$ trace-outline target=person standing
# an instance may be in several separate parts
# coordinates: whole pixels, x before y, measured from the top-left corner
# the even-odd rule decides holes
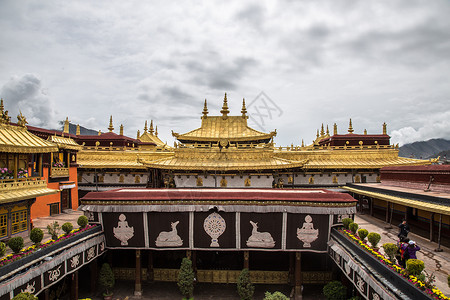
[[[400,227],[400,231],[398,235],[399,239],[406,238],[410,230],[410,228],[406,221],[407,220],[403,220],[401,224],[398,225],[399,229]]]
[[[408,244],[402,246],[405,252],[405,255],[407,252],[408,259],[417,259],[416,252],[420,250],[421,249],[420,247],[416,245],[414,241],[410,240],[408,243]]]

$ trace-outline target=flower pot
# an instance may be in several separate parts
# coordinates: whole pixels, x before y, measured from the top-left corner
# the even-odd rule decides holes
[[[103,295],[104,300],[112,300],[113,296],[113,293],[112,293],[108,295],[104,294]]]

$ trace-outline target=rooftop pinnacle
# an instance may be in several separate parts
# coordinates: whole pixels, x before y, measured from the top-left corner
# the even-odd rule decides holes
[[[352,134],[354,131],[352,126],[352,122],[351,117],[349,123],[348,133]]]
[[[108,128],[109,132],[112,132],[114,130],[112,118],[112,114],[110,117],[109,127]]]
[[[227,97],[226,92],[224,97],[222,110],[219,112],[221,112],[224,119],[226,119],[229,112],[230,112],[228,108],[227,101]]]
[[[203,113],[202,111],[203,117],[201,118],[207,118],[208,110],[207,106],[207,102],[206,98],[204,104]]]
[[[246,117],[246,113],[247,113],[245,102],[245,98],[243,98],[242,109],[241,108],[242,117]]]

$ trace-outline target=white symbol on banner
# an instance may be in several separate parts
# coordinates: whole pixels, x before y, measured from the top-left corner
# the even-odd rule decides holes
[[[344,215],[338,215],[337,220],[338,223],[342,223],[342,220],[346,218],[350,218],[350,215],[346,214],[342,214]]]
[[[226,228],[226,224],[224,219],[217,213],[214,212],[204,219],[204,229],[207,234],[211,237],[211,242],[210,247],[219,247],[218,239],[224,232]]]
[[[48,270],[49,276],[49,280],[52,281],[56,281],[60,275],[60,269],[62,265],[60,265],[57,269],[49,271]]]
[[[105,246],[104,242],[101,242],[100,245],[100,251],[103,252],[105,248]]]
[[[128,226],[128,222],[126,220],[126,216],[122,213],[119,217],[118,226],[113,228],[114,235],[117,239],[121,241],[121,245],[128,245],[128,240],[132,238],[134,235],[134,228]]]
[[[177,228],[175,227],[179,224],[179,220],[175,222],[171,222],[171,225],[172,231],[167,232],[165,231],[160,232],[155,242],[157,247],[177,247],[182,246],[183,241],[177,233]]]
[[[315,241],[318,237],[319,231],[318,229],[314,229],[314,226],[312,222],[312,218],[309,214],[305,217],[305,221],[301,229],[297,228],[297,235],[298,239],[302,241],[304,243],[303,247],[307,248],[311,248],[311,243]]]
[[[32,285],[29,283],[27,283],[27,288],[25,290],[21,289],[21,292],[24,293],[28,292],[29,293],[34,294],[35,290],[35,283],[36,283],[34,280]]]
[[[361,292],[364,292],[364,285],[365,283],[362,278],[358,276],[357,283],[357,285]]]
[[[380,296],[376,293],[374,291],[373,293],[373,300],[381,300]]]
[[[90,211],[86,212],[86,215],[89,221],[94,221],[94,213],[92,212],[88,212]]]
[[[80,255],[78,255],[74,256],[71,260],[71,268],[75,268],[79,265],[80,261]]]
[[[246,243],[248,247],[272,248],[275,246],[275,242],[269,232],[258,232],[258,226],[256,222],[250,221],[250,225],[251,224],[253,228],[252,230],[252,234],[249,238]]]
[[[88,261],[95,257],[95,246],[94,246],[90,248],[89,248],[87,252],[87,261]]]
[[[344,265],[345,270],[348,275],[350,275],[351,271],[351,267],[349,266],[347,262],[345,262]]]

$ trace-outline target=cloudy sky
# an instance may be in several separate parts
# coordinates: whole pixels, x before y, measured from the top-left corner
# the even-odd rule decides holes
[[[161,140],[174,144],[170,130],[182,133],[199,127],[203,102],[206,97],[211,116],[219,114],[224,93],[227,92],[231,114],[238,115],[245,97],[251,117],[249,122],[254,128],[265,131],[277,130],[277,145],[311,143],[320,125],[337,123],[339,133],[346,133],[350,117],[357,132],[381,133],[383,121],[387,123],[392,142],[401,144],[438,137],[450,139],[450,0],[326,1],[194,1],[32,1],[2,0],[0,5],[0,94],[14,119],[20,109],[31,125],[54,129],[67,115],[72,123],[106,132],[111,114],[117,131],[120,124],[124,125],[126,135],[135,137],[138,129],[142,131],[145,120],[155,120]]]

